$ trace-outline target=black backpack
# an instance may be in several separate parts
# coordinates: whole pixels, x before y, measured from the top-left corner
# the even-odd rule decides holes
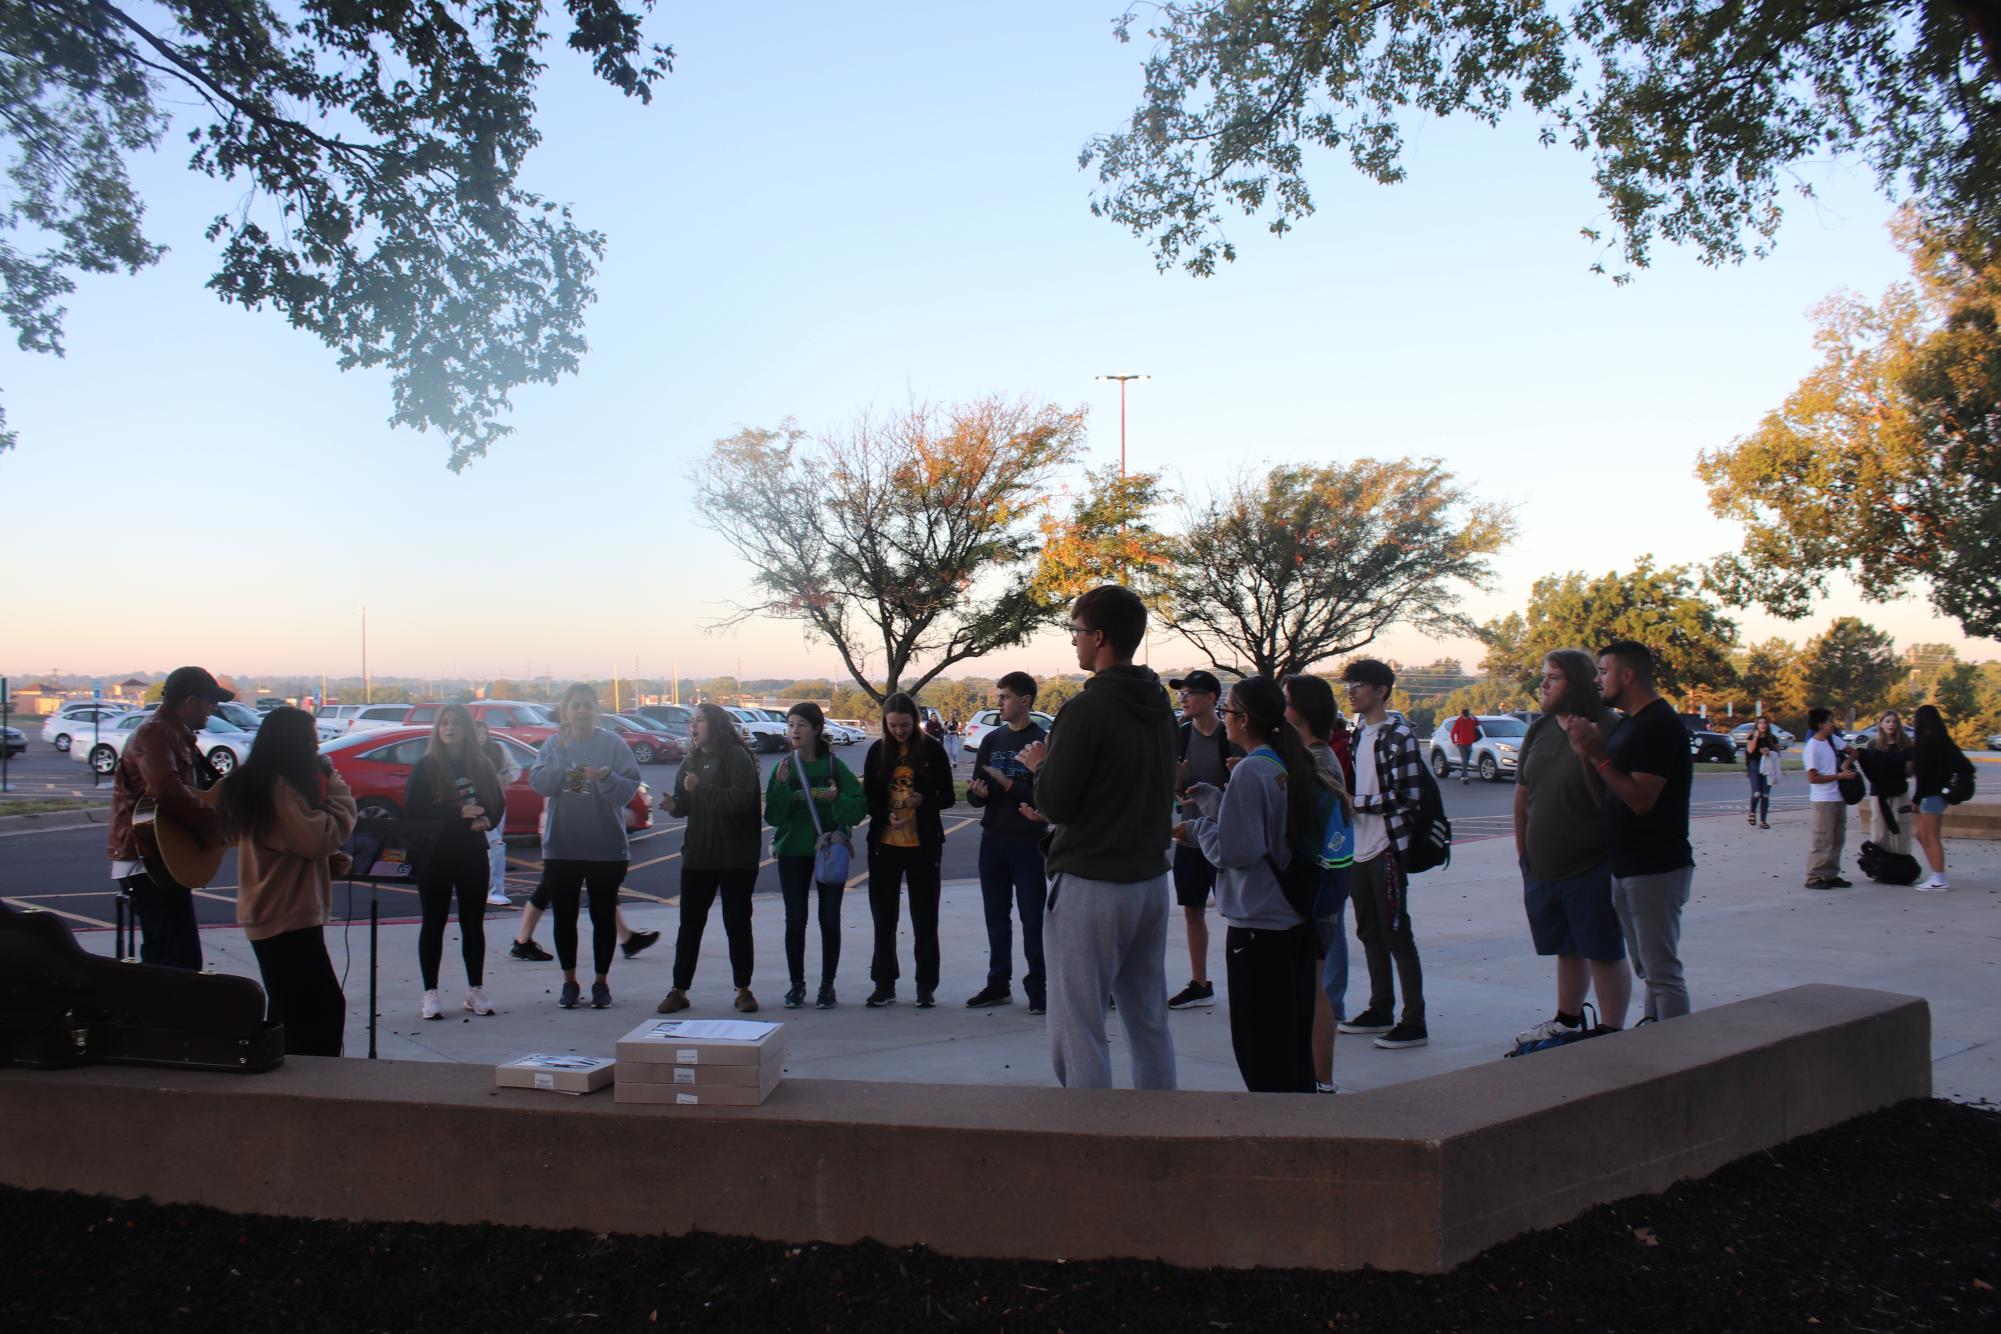
[[[1942,794],[1949,805],[1962,804],[1974,795],[1977,785],[1976,775],[1972,762],[1961,756],[1959,766],[1952,771],[1948,778]]]
[[[1875,882],[1894,885],[1910,885],[1916,883],[1922,873],[1919,862],[1913,856],[1884,849],[1872,841],[1863,841],[1857,859],[1858,867],[1865,876]]]
[[[1442,796],[1430,768],[1421,763],[1417,766],[1419,779],[1419,799],[1416,811],[1408,813],[1408,843],[1403,856],[1403,868],[1406,874],[1418,874],[1450,864],[1452,829],[1443,809]],[[1378,782],[1394,802],[1396,790],[1393,783],[1384,785],[1382,775],[1386,770],[1378,733]]]

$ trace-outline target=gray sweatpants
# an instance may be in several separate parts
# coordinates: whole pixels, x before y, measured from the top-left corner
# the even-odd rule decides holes
[[[1691,1005],[1678,952],[1682,912],[1691,894],[1693,866],[1670,872],[1612,878],[1612,903],[1621,925],[1634,972],[1646,985],[1643,1015],[1656,1021],[1688,1015]]]
[[[1054,1073],[1064,1087],[1111,1088],[1112,1070],[1106,1027],[1108,996],[1115,1000],[1130,1050],[1133,1086],[1138,1089],[1176,1089],[1176,1060],[1168,1022],[1165,946],[1171,893],[1169,874],[1130,884],[1093,880],[1063,873],[1053,877],[1043,924],[1047,993],[1047,1021]]]

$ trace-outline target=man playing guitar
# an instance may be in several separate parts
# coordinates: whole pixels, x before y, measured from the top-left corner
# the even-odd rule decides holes
[[[150,809],[172,818],[204,842],[213,843],[219,838],[216,812],[202,790],[216,782],[216,773],[199,752],[194,734],[207,724],[215,704],[235,698],[206,670],[197,666],[180,666],[167,677],[158,710],[133,732],[115,769],[108,853],[112,876],[129,896],[141,929],[140,961],[200,971],[202,954],[189,888],[176,882],[163,868],[156,848],[149,846],[143,812]]]

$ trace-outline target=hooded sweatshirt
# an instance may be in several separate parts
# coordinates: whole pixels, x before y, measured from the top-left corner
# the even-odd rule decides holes
[[[545,798],[542,841],[544,860],[629,861],[629,846],[625,823],[625,809],[643,782],[630,746],[613,733],[599,728],[576,744],[569,743],[560,731],[546,740],[530,773],[530,785]],[[607,768],[611,774],[600,781],[576,772],[582,767]]]
[[[1276,875],[1265,860],[1267,854],[1283,869],[1294,855],[1286,837],[1288,816],[1287,772],[1269,749],[1261,748],[1234,768],[1229,786],[1220,793],[1206,784],[1195,791],[1201,814],[1190,822],[1190,832],[1206,859],[1218,870],[1215,887],[1217,913],[1233,926],[1269,930],[1287,930],[1303,921],[1287,902]]]
[[[1168,695],[1152,669],[1128,665],[1105,668],[1088,679],[1081,693],[1064,705],[1050,733],[1047,754],[1035,776],[1036,807],[1054,826],[1046,850],[1047,872],[1118,883],[1145,881],[1168,873],[1178,741]]]

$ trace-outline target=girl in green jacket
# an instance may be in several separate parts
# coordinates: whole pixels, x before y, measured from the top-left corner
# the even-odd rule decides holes
[[[840,918],[845,886],[839,882],[814,885],[815,844],[820,830],[848,829],[867,813],[861,782],[833,753],[825,737],[825,716],[817,703],[801,702],[788,711],[788,735],[792,753],[773,768],[766,788],[765,819],[774,828],[773,847],[779,871],[785,914],[785,948],[791,984],[783,1002],[786,1008],[799,1008],[804,1002],[804,953],[809,894],[816,889],[823,964],[816,1008],[829,1009],[836,1004],[834,981],[839,959],[841,934]],[[807,783],[803,790],[799,780],[802,769]]]

